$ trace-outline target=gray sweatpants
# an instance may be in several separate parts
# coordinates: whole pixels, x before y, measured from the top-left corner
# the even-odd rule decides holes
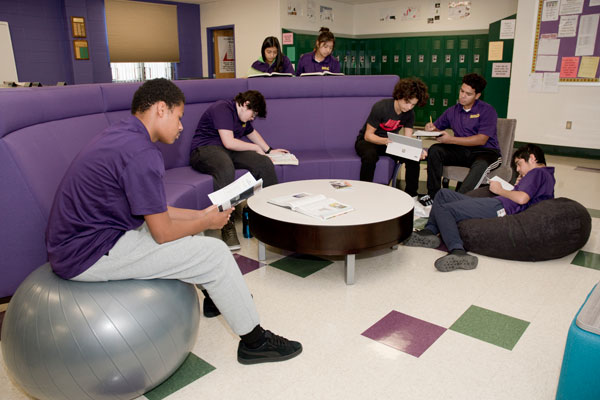
[[[109,252],[83,273],[71,279],[90,282],[132,279],[175,279],[194,284],[201,284],[207,291],[233,331],[238,335],[247,334],[259,324],[259,317],[250,293],[233,256],[223,241],[214,238],[202,236],[188,236],[172,242],[157,245],[144,222],[139,229],[126,232]]]

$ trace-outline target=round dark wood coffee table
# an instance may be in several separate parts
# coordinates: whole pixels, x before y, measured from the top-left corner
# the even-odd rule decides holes
[[[346,284],[353,284],[355,279],[355,255],[363,251],[376,250],[395,246],[407,238],[412,233],[414,200],[404,192],[392,187],[368,182],[348,181],[352,186],[345,189],[334,189],[328,180],[302,180],[274,185],[263,189],[248,200],[250,231],[259,241],[259,260],[265,260],[265,244],[295,252],[314,255],[345,255],[346,275]],[[272,198],[294,194],[301,192],[321,194],[352,206],[354,211],[326,220],[317,219],[267,202]]]

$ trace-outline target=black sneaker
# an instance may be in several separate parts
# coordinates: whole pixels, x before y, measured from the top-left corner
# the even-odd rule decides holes
[[[238,362],[246,365],[262,363],[268,362],[283,361],[290,359],[298,355],[302,352],[302,345],[298,342],[289,340],[283,337],[274,334],[270,331],[266,329],[265,334],[266,341],[262,345],[255,349],[248,348],[241,340],[238,347]]]
[[[437,249],[441,244],[441,239],[436,235],[432,232],[427,229],[422,230],[413,232],[410,237],[403,242],[403,245],[413,247],[421,247]]]
[[[232,251],[241,249],[241,246],[237,236],[235,225],[233,221],[229,221],[221,230],[222,239]]]
[[[221,314],[219,310],[214,303],[210,297],[205,297],[203,303],[203,315],[207,318],[211,318],[216,317]]]
[[[471,270],[476,268],[478,261],[477,257],[467,254],[455,254],[451,253],[436,260],[434,264],[436,269],[442,272],[447,272],[459,269]]]
[[[429,195],[425,195],[419,198],[419,202],[424,206],[430,206],[433,204],[433,200]]]

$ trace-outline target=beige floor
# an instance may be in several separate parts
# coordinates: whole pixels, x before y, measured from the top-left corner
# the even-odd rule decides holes
[[[217,369],[168,397],[174,399],[527,399],[554,399],[568,327],[592,286],[600,280],[600,270],[571,265],[572,255],[557,260],[535,263],[505,261],[481,256],[476,270],[441,273],[434,270],[433,261],[442,254],[435,250],[401,247],[397,250],[387,250],[358,256],[356,262],[356,285],[345,286],[343,261],[340,257],[330,266],[304,279],[268,266],[247,274],[246,279],[259,309],[264,327],[302,342],[305,350],[298,358],[282,363],[248,366],[238,365],[235,355],[238,341],[221,318],[201,319],[200,336],[193,351]],[[417,358],[361,336],[362,332],[393,310],[448,328],[472,304],[528,321],[530,325],[512,351],[448,330],[421,357]],[[577,166],[600,168],[600,161],[548,156],[548,164],[556,167],[556,196],[573,198],[589,208],[600,209],[600,173],[576,170]],[[7,400],[27,399],[25,395],[10,382],[2,365],[0,369],[0,398]],[[600,254],[600,220],[594,217],[592,235],[583,249]],[[242,255],[256,259],[257,244],[255,239],[242,239]],[[286,254],[273,248],[267,248],[267,262],[275,261]]]

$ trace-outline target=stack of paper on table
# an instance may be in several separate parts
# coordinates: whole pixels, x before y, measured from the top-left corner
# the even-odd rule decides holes
[[[282,207],[286,207],[292,210],[309,216],[326,220],[353,210],[351,206],[344,204],[320,194],[313,194],[303,192],[290,195],[277,197],[267,201],[268,202]]]

